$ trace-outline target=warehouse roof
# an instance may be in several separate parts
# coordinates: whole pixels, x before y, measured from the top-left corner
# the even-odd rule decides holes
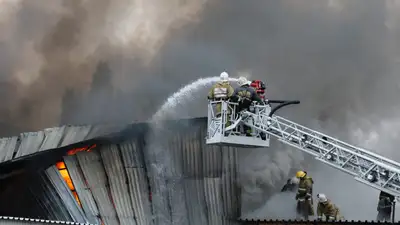
[[[26,132],[22,133],[17,136],[7,137],[0,138],[0,179],[4,178],[19,172],[21,168],[36,168],[40,167],[44,168],[54,164],[54,161],[68,154],[68,152],[74,149],[80,149],[87,148],[95,144],[109,143],[114,142],[119,142],[127,138],[141,133],[149,127],[149,123],[135,123],[127,125],[80,125],[76,126],[72,125],[66,125],[59,127],[47,128],[43,130],[34,132]],[[182,120],[167,121],[168,124],[175,123],[184,123],[189,121],[192,123],[196,121],[203,121],[207,118],[203,118],[181,119]]]

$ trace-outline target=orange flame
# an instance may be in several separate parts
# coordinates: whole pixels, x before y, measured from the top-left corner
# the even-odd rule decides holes
[[[92,144],[94,145],[88,146],[77,148],[72,149],[67,152],[67,155],[72,156],[70,155],[75,155],[76,153],[85,151],[88,152],[89,152],[94,148],[98,146],[96,144]]]

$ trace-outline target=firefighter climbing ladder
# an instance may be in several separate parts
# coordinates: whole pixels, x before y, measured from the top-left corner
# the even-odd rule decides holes
[[[236,118],[235,122],[230,126],[225,128],[224,123],[219,123],[221,128],[220,131],[224,134],[228,132],[241,123],[251,127],[259,133],[265,133],[275,137],[282,142],[314,156],[315,159],[351,175],[358,181],[367,185],[395,196],[400,196],[400,163],[394,161],[366,150],[349,144],[296,123],[279,116],[273,115],[275,111],[285,105],[294,104],[298,104],[299,102],[294,102],[274,101],[282,104],[269,111],[262,110],[245,111],[240,113]],[[227,110],[222,110],[221,120],[224,121],[230,116]],[[214,144],[208,141],[211,136],[207,136],[207,144]],[[230,103],[222,103],[222,109],[227,108],[223,105]],[[209,125],[213,118],[210,118],[210,111],[209,114]],[[231,135],[222,135],[229,139]],[[262,108],[266,106],[253,106]],[[265,147],[262,144],[258,147]],[[269,136],[268,138],[268,146],[269,144]],[[230,142],[226,140],[224,143]]]

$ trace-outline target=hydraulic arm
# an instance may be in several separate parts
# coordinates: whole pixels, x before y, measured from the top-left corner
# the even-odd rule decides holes
[[[292,104],[297,104],[300,102],[280,102],[281,104],[267,114],[264,110],[256,110],[253,112],[246,111],[242,112],[240,117],[237,121],[243,123],[252,128],[278,138],[282,142],[314,156],[318,160],[335,168],[354,176],[354,179],[367,185],[386,192],[395,196],[400,196],[400,165],[399,163],[369,151],[349,144],[286,119],[279,116],[273,115],[276,110],[285,105]],[[262,106],[254,106],[257,108]]]

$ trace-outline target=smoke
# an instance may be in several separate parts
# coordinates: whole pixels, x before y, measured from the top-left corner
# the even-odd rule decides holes
[[[6,92],[3,97],[11,98],[2,109],[2,121],[29,130],[58,125],[61,113],[62,98],[66,90],[86,91],[90,89],[93,74],[99,61],[109,60],[120,57],[131,60],[135,60],[144,67],[150,65],[152,60],[172,31],[188,23],[196,22],[205,2],[201,1],[166,1],[119,0],[115,1],[103,0],[80,0],[76,1],[58,0],[45,0],[35,1],[23,0],[15,1],[1,0],[0,5],[0,82],[5,85],[12,85],[16,87]],[[129,77],[119,78],[116,73],[112,80],[117,89],[122,80],[131,80],[140,81],[143,74],[129,74]]]
[[[400,76],[398,76],[399,1],[376,1],[376,0],[281,0],[281,1],[219,0],[206,3],[198,0],[179,1],[80,0],[80,1],[40,0],[40,1],[0,1],[0,90],[4,103],[0,106],[0,121],[26,130],[58,125],[62,109],[61,102],[66,90],[75,90],[80,101],[92,85],[92,75],[100,61],[109,63],[112,89],[119,91],[109,96],[93,94],[100,105],[82,104],[65,110],[84,121],[82,118],[91,118],[91,111],[101,111],[99,122],[145,120],[156,111],[162,102],[180,86],[196,78],[216,75],[225,70],[235,76],[239,71],[251,71],[252,77],[266,80],[268,99],[301,99],[301,105],[282,111],[281,115],[353,143],[376,149],[381,154],[395,157],[396,135],[391,135],[396,130]],[[274,143],[274,150],[249,150],[249,154],[242,155],[240,172],[244,191],[243,201],[252,209],[262,205],[273,190],[279,190],[288,176],[297,169],[309,169],[312,176],[314,171],[325,174],[326,168],[312,162],[295,150]],[[354,195],[334,199],[340,206],[367,196],[373,203],[377,197],[373,192],[355,191],[359,187],[354,182],[341,183],[342,174],[334,172],[329,173],[329,178],[318,174],[315,186],[337,179],[337,190],[329,189],[328,197],[332,193],[354,192]],[[187,115],[205,108],[198,106],[197,100],[187,106],[191,109],[179,108],[179,115]],[[374,144],[366,144],[365,139],[375,137]],[[356,214],[360,207],[348,208]],[[81,105],[90,105],[94,110],[88,110]],[[291,203],[281,202],[291,208]],[[196,99],[205,99],[200,95]]]

